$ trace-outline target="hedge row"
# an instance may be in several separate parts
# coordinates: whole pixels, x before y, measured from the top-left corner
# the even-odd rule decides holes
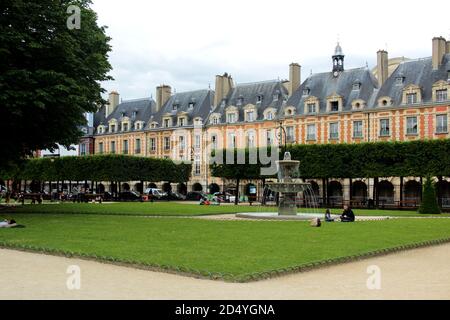
[[[94,156],[72,157],[30,159],[2,174],[2,178],[6,179],[48,181],[60,181],[64,180],[79,181],[89,180],[90,181],[169,181],[175,183],[187,182],[190,178],[191,164],[177,164],[170,160],[162,159],[128,156],[124,155],[95,155]]]
[[[450,176],[450,139],[444,140],[432,140],[405,142],[381,142],[354,144],[327,144],[305,145],[289,145],[286,150],[291,152],[292,159],[300,161],[300,178],[362,178],[420,176]],[[241,178],[257,179],[268,178],[260,175],[260,169],[264,165],[212,164],[211,168],[213,176],[231,179]],[[246,158],[250,151],[246,150]],[[280,153],[280,160],[284,156]]]

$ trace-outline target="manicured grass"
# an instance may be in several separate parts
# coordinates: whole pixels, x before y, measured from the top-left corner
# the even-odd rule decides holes
[[[130,215],[145,215],[149,216],[153,215],[162,216],[187,216],[210,215],[245,212],[251,212],[276,211],[276,207],[270,206],[265,207],[244,205],[236,206],[232,205],[210,206],[201,206],[197,204],[167,202],[141,203],[131,202],[133,203],[106,203],[102,204],[80,203],[51,204],[18,206],[13,208],[4,208],[2,212],[29,213],[54,213],[77,214]],[[370,215],[375,216],[424,216],[414,211],[354,209],[355,215],[361,215],[366,216]],[[303,212],[324,213],[325,209],[299,209],[299,212]],[[343,211],[340,209],[333,209],[332,212],[337,214]],[[441,216],[449,216],[447,214]]]
[[[14,218],[21,224],[27,225],[22,229],[0,229],[0,245],[9,247],[32,246],[34,250],[57,250],[61,253],[75,253],[75,255],[93,257],[107,257],[112,260],[183,271],[205,274],[212,273],[229,274],[228,279],[234,280],[245,279],[251,274],[277,270],[340,257],[358,255],[382,249],[450,237],[450,219],[394,219],[374,222],[340,223],[329,223],[320,228],[311,228],[308,222],[242,221],[215,221],[199,219],[182,219],[111,216],[107,217],[92,215],[14,214]]]

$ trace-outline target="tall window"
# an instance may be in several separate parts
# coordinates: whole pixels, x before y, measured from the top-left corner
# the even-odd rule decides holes
[[[293,126],[289,126],[287,127],[286,128],[286,134],[287,142],[294,142],[295,140],[294,132],[294,128]]]
[[[414,135],[418,133],[417,117],[407,117],[406,122],[407,122],[406,127],[406,134],[409,134]]]
[[[196,135],[195,138],[195,148],[200,149],[201,147],[201,137],[200,135]]]
[[[271,146],[273,142],[273,134],[272,130],[267,130],[266,133],[266,144],[267,146]]]
[[[84,143],[80,145],[80,155],[86,155],[86,143],[85,145]]]
[[[448,97],[447,94],[447,89],[443,89],[441,90],[436,90],[436,100],[437,102],[441,102],[446,101]]]
[[[380,136],[390,136],[390,123],[389,119],[380,119]]]
[[[338,139],[339,137],[339,124],[338,122],[334,122],[329,124],[329,138],[332,139]]]
[[[122,131],[128,131],[128,123],[123,123],[122,126]]]
[[[104,150],[104,146],[103,142],[100,142],[98,146],[98,152],[99,154],[103,154]]]
[[[232,149],[236,148],[236,137],[234,133],[229,133],[228,136],[228,146],[231,150]]]
[[[186,145],[185,144],[185,138],[184,136],[180,136],[179,139],[179,150],[185,150]]]
[[[170,119],[164,119],[164,127],[167,127],[165,128],[170,127]]]
[[[211,138],[211,140],[212,150],[216,150],[217,148],[217,137],[216,135],[212,135]]]
[[[179,118],[179,126],[181,126],[181,127],[185,125],[185,118]]]
[[[362,138],[363,136],[363,122],[361,121],[354,121],[353,124],[353,137],[356,138]]]
[[[128,154],[128,140],[124,140],[123,143],[123,154]]]
[[[116,154],[116,143],[115,141],[111,141],[110,144],[110,153],[114,154],[115,152]]]
[[[196,155],[198,156],[195,156],[194,167],[194,174],[196,175],[200,175],[201,173],[201,167],[200,156]]]
[[[156,139],[154,138],[150,138],[150,150],[151,152],[155,152],[156,150]]]
[[[314,103],[308,103],[307,106],[307,112],[310,113],[316,113],[316,104]]]
[[[254,148],[255,146],[255,135],[253,131],[249,131],[247,135],[247,142],[246,144],[248,148]]]
[[[164,137],[164,150],[167,151],[171,149],[170,137]]]
[[[308,124],[307,127],[307,135],[306,139],[309,140],[316,140],[316,125],[314,124]]]
[[[436,115],[436,133],[447,133],[448,131],[448,118],[446,114],[441,114],[443,115]]]
[[[111,133],[116,132],[116,125],[115,124],[111,124],[110,127],[110,131]]]
[[[140,140],[139,138],[135,140],[135,154],[140,154],[141,152],[141,138]]]
[[[417,93],[408,93],[407,95],[406,93],[407,103],[409,104],[413,104],[417,103]]]

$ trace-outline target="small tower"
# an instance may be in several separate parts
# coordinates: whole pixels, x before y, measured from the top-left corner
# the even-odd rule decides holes
[[[344,56],[343,51],[339,43],[339,41],[336,46],[334,55],[332,56],[333,64],[333,74],[336,78],[339,74],[339,73],[344,71],[344,60],[345,54]]]

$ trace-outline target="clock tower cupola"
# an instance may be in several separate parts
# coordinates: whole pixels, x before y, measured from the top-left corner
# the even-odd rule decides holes
[[[332,56],[333,64],[333,72],[334,76],[338,76],[340,73],[344,71],[344,60],[345,54],[344,56],[343,51],[339,43],[339,41],[336,46],[334,55]]]

